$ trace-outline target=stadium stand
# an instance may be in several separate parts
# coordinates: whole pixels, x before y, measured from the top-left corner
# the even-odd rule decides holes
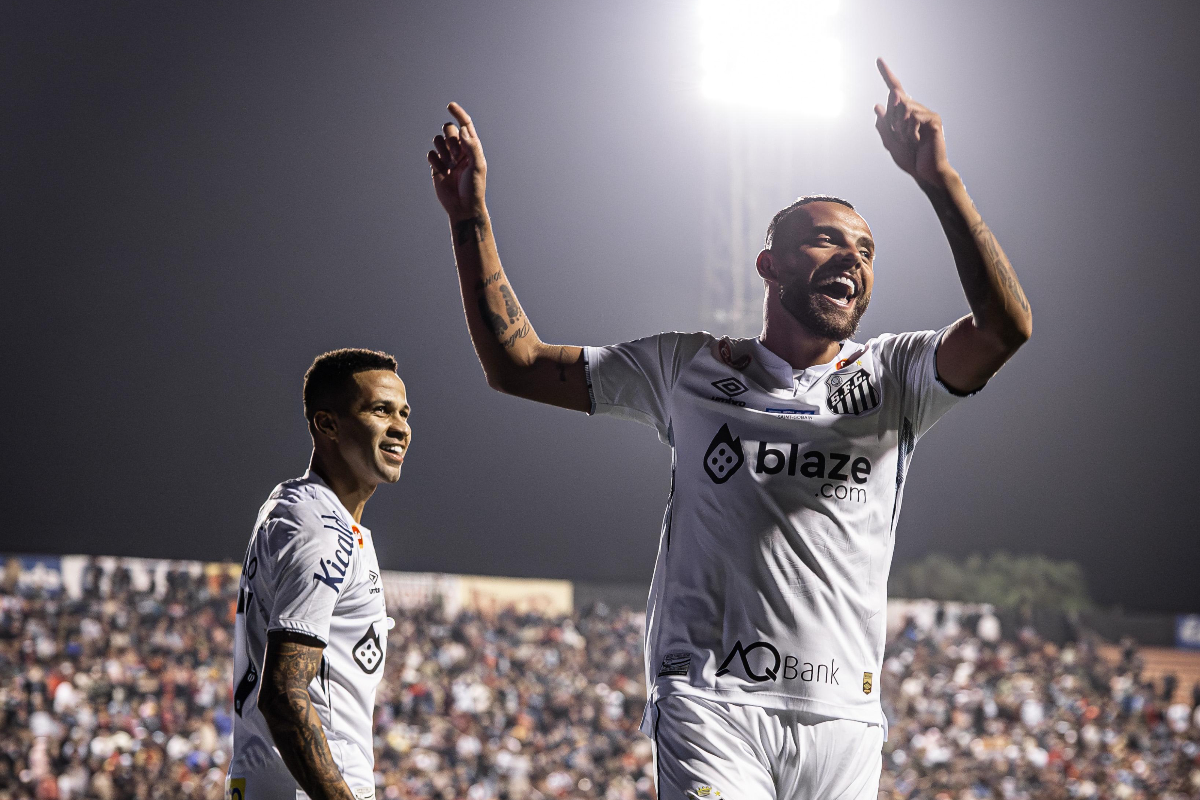
[[[0,800],[220,798],[230,746],[231,636],[236,583],[232,569],[159,564],[147,579],[114,560],[85,563],[71,592],[49,573],[31,582],[9,563],[0,584]],[[459,607],[447,617],[445,603],[437,601],[397,611],[376,712],[377,779],[380,798],[652,800],[650,742],[636,732],[644,696],[641,650],[643,614],[598,603],[571,614]],[[1200,796],[1200,711],[1187,678],[1175,682],[1173,702],[1162,699],[1167,686],[1150,682],[1152,664],[1184,674],[1187,663],[1140,651],[1129,643],[1113,648],[1088,637],[1059,647],[1029,628],[999,633],[986,616],[938,619],[928,626],[901,619],[889,642],[883,679],[890,725],[881,797],[947,800],[1070,798],[1180,798]]]

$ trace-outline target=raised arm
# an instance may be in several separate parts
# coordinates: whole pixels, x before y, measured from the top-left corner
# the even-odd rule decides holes
[[[434,187],[439,201],[448,215],[465,314],[471,339],[489,385],[498,391],[573,410],[591,411],[581,347],[546,344],[540,340],[518,301],[501,264],[485,200],[486,161],[472,118],[455,102],[447,107],[457,123],[446,123],[428,155]]]
[[[332,757],[321,722],[308,692],[308,686],[317,675],[322,659],[323,647],[317,639],[282,631],[272,631],[268,637],[258,701],[258,706],[266,721],[275,744],[289,770],[301,788],[314,800],[354,800],[353,792],[349,789]]]
[[[884,145],[898,166],[913,177],[930,200],[947,236],[971,314],[957,322],[941,343],[937,353],[937,371],[943,382],[954,390],[965,393],[980,389],[1032,334],[1031,309],[1009,261],[967,193],[961,177],[949,164],[940,116],[913,100],[881,58],[877,65],[889,90],[887,107],[876,105],[876,126]]]

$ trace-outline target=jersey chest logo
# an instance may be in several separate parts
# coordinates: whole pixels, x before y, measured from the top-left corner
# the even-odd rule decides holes
[[[826,379],[827,397],[827,405],[834,414],[845,415],[845,414],[860,415],[872,410],[880,404],[880,393],[874,385],[868,372],[864,369],[858,369],[847,373],[835,374]]]
[[[704,469],[714,483],[721,484],[730,479],[741,467],[745,459],[740,438],[735,439],[732,435],[727,424],[723,424],[711,443],[704,457]]]
[[[365,635],[357,642],[352,651],[353,659],[364,672],[370,674],[376,671],[383,660],[383,652],[380,640],[375,630],[373,623],[368,629]]]

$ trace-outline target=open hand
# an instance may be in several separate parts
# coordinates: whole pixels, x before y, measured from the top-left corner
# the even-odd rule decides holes
[[[911,98],[904,90],[898,79],[882,59],[877,59],[877,66],[889,90],[886,108],[881,105],[875,105],[876,127],[884,145],[897,165],[920,183],[941,184],[953,171],[947,158],[944,134],[940,116]]]
[[[447,107],[456,122],[443,124],[442,133],[433,138],[434,149],[428,152],[427,157],[437,198],[452,220],[459,220],[476,216],[483,210],[486,180],[486,164],[482,147],[471,118],[463,108],[453,101]]]

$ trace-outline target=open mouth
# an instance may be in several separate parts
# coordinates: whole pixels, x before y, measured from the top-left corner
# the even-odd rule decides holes
[[[852,307],[854,299],[860,294],[858,284],[850,277],[846,275],[838,275],[823,280],[814,286],[815,293],[827,298],[842,309]]]
[[[386,460],[396,464],[402,464],[404,460],[404,445],[393,443],[383,443],[380,447],[384,454]]]

